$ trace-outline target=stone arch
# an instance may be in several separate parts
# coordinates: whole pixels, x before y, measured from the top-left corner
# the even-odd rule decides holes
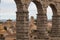
[[[52,10],[52,14],[53,14],[52,16],[52,20],[51,20],[53,24],[54,19],[53,21],[53,16],[56,16],[57,14],[57,9],[54,3],[49,3],[51,4],[48,4],[47,8],[49,5]]]
[[[32,2],[36,4],[37,10],[38,11],[37,18],[37,29],[39,32],[38,37],[36,37],[41,39],[42,37],[42,39],[47,38],[48,38],[47,35],[46,30],[47,17],[46,14],[46,7],[43,7],[42,3],[41,2],[36,0],[32,0]],[[31,0],[29,3],[30,5]],[[46,37],[45,37],[43,36],[47,36]],[[42,35],[43,33],[44,35]]]
[[[36,0],[33,0],[28,3],[28,8],[31,2],[32,2],[36,5],[37,9],[37,13],[38,11],[37,16],[37,24],[39,22],[38,19],[39,19],[38,16],[40,16],[44,15],[45,8],[43,8],[43,6],[41,2]],[[43,11],[43,9],[44,9],[44,10]]]
[[[54,22],[55,18],[54,18],[57,14],[57,10],[56,6],[52,3],[49,4],[49,5],[51,8],[53,13],[52,18],[52,27],[53,29],[54,24]],[[52,29],[51,29],[51,30],[52,30]]]
[[[51,8],[53,13],[52,18],[52,26],[50,31],[49,34],[50,35],[52,29],[53,31],[53,29],[55,26],[54,27],[55,23],[54,25],[55,21],[58,21],[54,19],[57,19],[55,17],[57,14],[57,9],[55,4],[54,3],[50,3],[47,5],[51,7],[49,8]]]
[[[30,3],[32,2],[36,5],[38,13],[39,14],[40,12],[40,15],[43,11],[43,7],[41,2],[36,0],[33,0],[28,3],[28,7],[29,7]],[[28,9],[28,8],[27,8],[27,9]]]
[[[52,21],[52,28],[50,34],[51,40],[55,40],[56,37],[56,40],[60,40],[60,29],[59,31],[60,27],[59,29],[60,25],[59,27],[60,23],[60,21],[58,20],[60,20],[59,17],[60,19],[60,15],[58,13],[58,6],[56,4],[52,3],[51,2],[50,7],[51,7],[53,12]]]
[[[42,8],[42,4],[41,3],[35,0],[31,1],[30,2],[29,5],[30,5],[31,2],[33,2],[36,5],[36,8],[37,8],[37,16],[40,16],[40,15],[38,15],[38,14],[43,14],[43,8]],[[37,20],[37,22],[40,22],[38,20],[39,17],[37,17],[36,21]],[[35,39],[30,37],[30,40],[33,39],[34,40]],[[32,36],[34,36],[34,34]],[[29,6],[28,6],[29,7]]]
[[[53,15],[57,15],[57,9],[55,5],[53,4],[49,4],[49,5],[51,8],[53,12]]]

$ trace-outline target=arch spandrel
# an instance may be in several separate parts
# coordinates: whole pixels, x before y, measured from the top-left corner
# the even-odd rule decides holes
[[[17,11],[19,12],[24,11],[28,11],[27,7],[29,2],[29,0],[14,0],[17,6]]]
[[[17,12],[21,12],[23,8],[23,6],[21,0],[14,0],[16,4]]]
[[[52,9],[53,15],[57,15],[58,14],[57,11],[58,11],[57,6],[55,2],[49,2],[47,6],[50,6]]]
[[[32,0],[21,0],[22,4],[27,4]]]
[[[57,3],[56,5],[57,11],[58,13],[56,14],[60,15],[60,3]]]
[[[16,4],[22,4],[21,0],[14,0]]]
[[[21,9],[22,9],[23,11],[28,11],[28,7],[30,2],[31,2],[31,0],[15,0],[16,1],[17,7],[19,10],[18,11],[21,11]],[[21,8],[22,7],[22,8]]]

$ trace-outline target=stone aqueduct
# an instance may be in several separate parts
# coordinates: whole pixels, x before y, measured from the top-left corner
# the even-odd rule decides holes
[[[29,29],[29,25],[28,20],[29,22],[28,18],[29,14],[28,16],[29,11],[28,13],[28,8],[30,3],[33,2],[35,3],[38,11],[37,18],[37,29],[38,33],[37,34],[37,38],[33,40],[60,40],[60,0],[14,0],[16,4],[17,7],[16,18],[17,16],[16,21],[17,21],[16,26],[17,27],[16,30],[17,33],[16,36],[17,39],[15,40],[29,40],[29,36],[28,33]],[[47,36],[46,30],[47,16],[46,17],[47,10],[46,10],[49,5],[51,7],[53,12],[52,23],[52,29],[49,37],[48,34]]]

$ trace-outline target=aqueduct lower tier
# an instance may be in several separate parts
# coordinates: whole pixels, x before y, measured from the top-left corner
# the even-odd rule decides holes
[[[28,11],[28,7],[31,2],[34,2],[36,4],[38,12],[37,17],[37,30],[38,32],[37,39],[33,39],[36,40],[60,40],[60,0],[15,0],[17,7],[16,18],[17,16],[16,21],[17,23],[16,24],[17,30],[16,28],[17,35],[16,33],[17,40],[29,40],[29,36],[28,33],[29,29],[29,25],[28,20],[29,22],[28,18],[28,14],[29,12]],[[47,19],[46,13],[47,9],[46,11],[48,5],[49,6],[52,8],[53,12],[52,25],[52,29],[49,37],[47,34],[46,29],[47,25],[46,27]]]
[[[16,25],[17,29],[16,28],[17,35],[16,33],[17,40],[29,40],[29,36],[28,33],[29,29],[29,25],[28,20],[29,22],[28,18],[28,14],[29,12],[28,11],[28,7],[31,2],[34,2],[36,4],[38,12],[37,17],[37,30],[38,32],[37,39],[34,40],[60,40],[60,0],[15,0],[17,7],[17,13],[16,11],[17,17],[16,19],[17,23]],[[47,24],[46,26],[47,20],[46,12],[47,10],[46,11],[47,6],[50,6],[52,8],[53,12],[52,25],[52,29],[49,37],[47,34],[46,30]]]

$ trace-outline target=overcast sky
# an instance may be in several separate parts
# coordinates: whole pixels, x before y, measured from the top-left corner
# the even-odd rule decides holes
[[[0,9],[0,20],[3,19],[16,19],[16,12],[17,8],[16,10],[16,5],[14,1],[15,0],[1,0]],[[31,1],[29,8],[28,6],[29,13],[29,17],[34,16],[35,20],[36,19],[37,9],[34,3],[32,2]],[[51,19],[52,13],[52,11],[50,7],[48,5],[47,11],[48,19]]]

